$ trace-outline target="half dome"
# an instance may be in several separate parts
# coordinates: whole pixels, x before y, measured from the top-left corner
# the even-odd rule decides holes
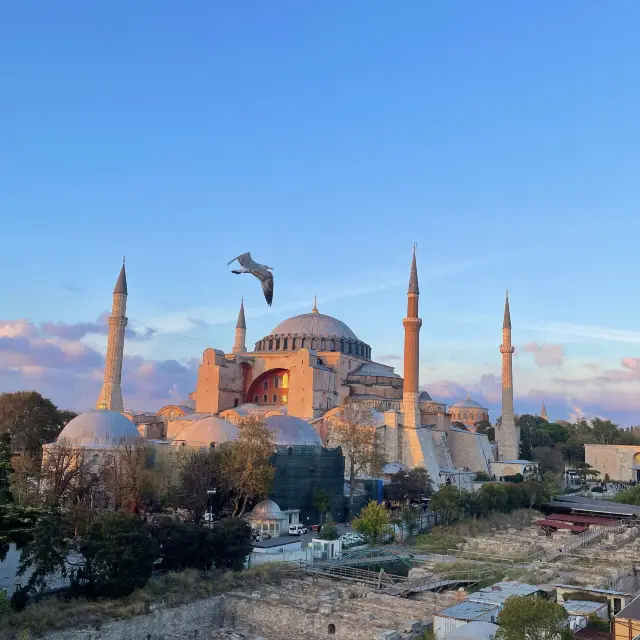
[[[106,410],[94,410],[80,414],[71,420],[63,429],[57,439],[59,443],[64,441],[76,446],[91,448],[98,447],[115,447],[127,441],[140,440],[140,436],[134,424],[119,412]]]
[[[172,446],[210,447],[212,444],[217,446],[223,443],[236,440],[238,436],[238,431],[235,425],[228,421],[210,415],[206,415],[191,422],[177,433],[172,441]]]
[[[265,423],[267,427],[275,436],[275,444],[281,446],[309,445],[310,446],[322,446],[322,442],[320,437],[310,424],[299,418],[286,415],[273,415],[265,419]]]

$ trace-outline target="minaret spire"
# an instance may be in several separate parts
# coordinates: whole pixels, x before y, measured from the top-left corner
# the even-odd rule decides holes
[[[544,401],[542,401],[540,416],[543,419],[548,421],[548,416]]]
[[[312,311],[312,313],[316,314],[320,313],[319,312],[317,308],[317,297],[318,296],[314,295],[314,303]]]
[[[112,313],[108,320],[109,328],[103,385],[99,397],[96,408],[122,412],[124,410],[121,386],[122,368],[124,348],[125,330],[128,321],[126,315],[126,305],[128,292],[125,263],[124,259],[113,293]]]
[[[232,350],[233,353],[247,353],[246,344],[246,324],[244,306],[242,297],[240,308],[236,325],[234,346]]]
[[[418,315],[419,311],[419,290],[416,257],[416,246],[414,243],[407,298],[407,316],[402,320],[405,331],[404,350],[403,412],[404,416],[404,426],[417,429],[420,425],[419,398],[419,334],[422,322]]]
[[[503,326],[502,333],[503,337],[500,349],[502,356],[502,418],[501,425],[496,430],[496,437],[498,445],[498,452],[499,460],[514,460],[519,459],[519,446],[520,442],[519,431],[515,424],[513,393],[512,357],[515,349],[512,345],[510,309],[509,309],[508,290],[506,293]]]

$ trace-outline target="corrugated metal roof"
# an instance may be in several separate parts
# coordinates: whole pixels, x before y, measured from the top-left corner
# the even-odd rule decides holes
[[[560,588],[569,589],[576,592],[583,591],[588,592],[599,593],[607,595],[626,596],[632,595],[630,593],[591,587],[587,587],[579,585],[554,584],[553,586],[556,588]]]
[[[574,615],[582,615],[587,616],[600,610],[600,609],[608,607],[607,603],[578,600],[570,600],[562,603],[562,605],[569,614]]]
[[[470,622],[454,630],[446,636],[446,640],[492,640],[499,629],[498,625],[484,621],[477,621],[475,622]]]
[[[497,604],[490,604],[468,600],[464,602],[459,603],[441,611],[436,616],[455,618],[461,620],[473,620],[494,610],[497,612],[498,608]]]
[[[539,586],[513,581],[504,581],[482,589],[475,593],[470,595],[468,599],[477,602],[488,602],[502,605],[509,597],[516,596],[523,596],[532,595],[540,591]]]
[[[628,516],[635,515],[640,516],[640,508],[631,505],[611,503],[605,501],[595,500],[591,502],[572,502],[552,500],[547,503],[549,507],[569,509],[576,511],[590,512],[611,514],[623,516]]]

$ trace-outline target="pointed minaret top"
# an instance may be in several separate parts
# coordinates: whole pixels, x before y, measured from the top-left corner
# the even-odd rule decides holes
[[[123,258],[123,262],[119,276],[113,293],[116,294],[123,294],[127,295],[128,294],[126,274],[125,263]]]
[[[508,289],[506,293],[504,313],[503,329],[511,329],[511,323],[509,303],[508,294]]]
[[[312,313],[317,314],[319,314],[319,312],[317,308],[317,298],[314,294],[314,305],[312,311]]]
[[[413,253],[411,269],[409,284],[408,293],[411,294],[419,294],[418,277],[417,273],[416,256],[416,244],[414,244],[413,249]]]
[[[540,416],[541,417],[546,420],[548,419],[548,416],[544,401],[542,401]]]
[[[242,297],[241,304],[241,305],[237,321],[236,328],[239,329],[246,329],[245,313],[244,308],[243,302],[243,298]]]

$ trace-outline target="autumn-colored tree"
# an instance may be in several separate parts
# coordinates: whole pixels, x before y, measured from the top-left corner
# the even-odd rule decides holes
[[[39,489],[39,484],[41,464],[39,457],[29,453],[23,453],[25,454],[13,456],[11,460],[12,473],[9,477],[10,490],[13,498],[17,503],[23,506],[36,506],[41,503],[41,495]]]
[[[237,441],[231,444],[223,453],[223,475],[228,489],[232,492],[234,505],[233,513],[234,517],[241,517],[244,513],[249,502],[258,499],[266,497],[271,489],[276,469],[271,464],[271,458],[275,449],[275,437],[259,417],[251,416],[240,421],[238,425],[239,435]]]
[[[331,442],[341,447],[348,464],[350,485],[349,502],[349,512],[350,518],[353,511],[354,486],[356,475],[363,473],[374,475],[379,474],[386,461],[383,443],[376,427],[372,411],[368,405],[355,402],[347,402],[336,410],[328,419],[331,429]]]
[[[386,535],[390,535],[393,530],[391,525],[388,511],[381,505],[374,501],[370,501],[367,505],[353,521],[353,528],[357,531],[365,536],[367,540],[375,544],[381,541]]]

